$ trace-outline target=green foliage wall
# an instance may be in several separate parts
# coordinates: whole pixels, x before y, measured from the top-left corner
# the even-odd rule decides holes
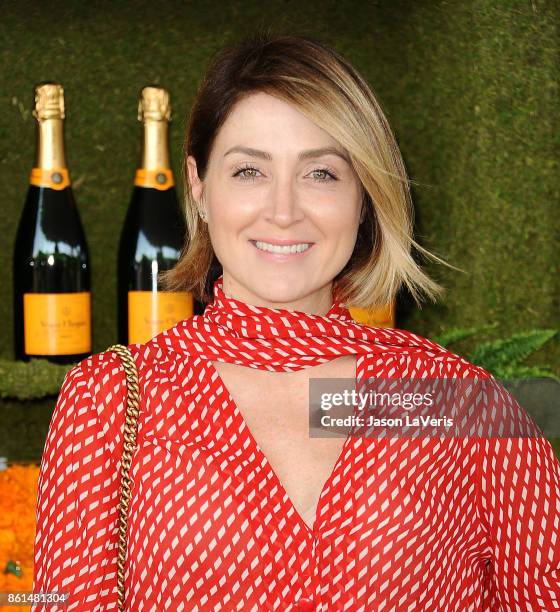
[[[432,265],[427,269],[449,289],[441,304],[427,303],[421,311],[403,301],[398,325],[429,337],[447,328],[497,321],[496,336],[534,327],[558,327],[560,271],[558,257],[560,172],[559,88],[558,67],[560,4],[541,0],[407,1],[378,2],[352,0],[295,2],[288,0],[230,2],[37,2],[3,1],[0,25],[0,176],[3,200],[0,299],[0,357],[12,357],[11,252],[33,158],[34,121],[31,115],[32,85],[43,80],[61,81],[65,89],[67,109],[66,132],[67,156],[78,204],[91,251],[93,271],[94,352],[102,351],[116,340],[116,249],[139,153],[140,124],[135,120],[139,88],[152,82],[169,88],[174,111],[171,139],[172,162],[178,177],[182,136],[188,111],[208,57],[221,46],[260,26],[274,31],[316,35],[346,55],[367,78],[393,126],[413,180],[419,242],[467,274]],[[532,360],[550,363],[558,371],[559,343],[551,343]]]

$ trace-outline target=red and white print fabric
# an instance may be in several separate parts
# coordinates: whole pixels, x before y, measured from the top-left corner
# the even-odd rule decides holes
[[[203,315],[187,319],[143,345],[130,345],[138,366],[142,399],[137,446],[131,470],[133,489],[129,516],[126,576],[126,608],[131,611],[232,610],[397,611],[560,610],[560,466],[546,438],[370,438],[349,436],[322,491],[312,529],[301,518],[210,361],[215,360],[275,371],[295,371],[350,354],[357,355],[356,378],[409,377],[492,377],[484,370],[428,340],[405,330],[373,328],[357,323],[336,299],[326,316],[249,305],[224,294],[221,276],[214,285],[214,299]],[[34,605],[33,610],[101,611],[117,609],[117,547],[120,462],[126,395],[125,375],[118,356],[105,352],[87,358],[67,373],[52,417],[42,460],[39,483],[33,591],[70,592],[66,606]],[[507,410],[511,396],[493,378]]]

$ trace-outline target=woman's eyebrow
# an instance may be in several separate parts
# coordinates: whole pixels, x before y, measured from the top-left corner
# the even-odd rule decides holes
[[[336,147],[324,147],[313,149],[302,151],[298,154],[298,161],[320,157],[326,155],[335,155],[341,158],[349,164],[351,163],[349,158],[346,152]],[[272,160],[272,156],[270,153],[254,148],[242,146],[234,146],[224,153],[224,157],[233,153],[241,153],[266,160]]]

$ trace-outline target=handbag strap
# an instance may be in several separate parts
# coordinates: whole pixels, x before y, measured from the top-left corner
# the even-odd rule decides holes
[[[120,356],[126,374],[127,392],[127,405],[124,428],[124,439],[121,463],[121,480],[119,512],[118,568],[117,573],[118,611],[124,612],[125,592],[124,582],[127,540],[128,509],[131,497],[131,482],[129,474],[133,454],[136,446],[137,424],[139,413],[138,407],[140,399],[138,374],[135,362],[130,350],[126,345],[116,344],[109,347],[106,351],[113,351]]]

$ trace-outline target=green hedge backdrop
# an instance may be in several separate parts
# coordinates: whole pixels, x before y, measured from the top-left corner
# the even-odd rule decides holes
[[[116,249],[138,159],[141,130],[136,118],[138,90],[146,84],[160,84],[170,90],[172,104],[171,157],[178,179],[181,142],[190,105],[209,57],[226,42],[236,40],[256,28],[270,28],[275,32],[317,35],[345,55],[367,78],[392,124],[414,184],[417,239],[431,251],[466,271],[466,275],[432,263],[426,269],[448,289],[440,304],[425,303],[421,311],[404,298],[400,304],[397,325],[430,338],[449,328],[496,323],[489,338],[499,338],[524,329],[559,327],[560,148],[558,67],[560,3],[540,0],[406,1],[305,1],[280,0],[232,2],[36,2],[4,0],[0,25],[1,78],[0,97],[0,177],[3,195],[0,301],[0,357],[12,359],[12,247],[33,161],[35,120],[31,116],[33,84],[47,79],[61,82],[65,88],[67,158],[77,202],[90,247],[93,277],[94,352],[105,350],[116,338]],[[560,375],[560,342],[552,341],[526,361],[530,364],[547,364]],[[477,342],[476,337],[461,345],[465,352]]]

